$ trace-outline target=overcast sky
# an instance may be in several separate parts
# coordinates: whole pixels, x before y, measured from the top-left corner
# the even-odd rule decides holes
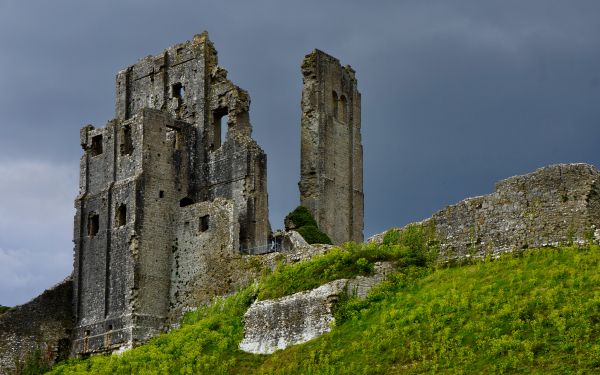
[[[207,29],[231,81],[250,92],[253,136],[268,154],[269,196],[272,228],[282,228],[282,218],[299,203],[299,131],[301,83],[300,64],[304,55],[318,47],[355,68],[362,99],[362,130],[364,150],[365,236],[428,217],[435,211],[469,196],[492,193],[495,181],[553,163],[585,162],[600,166],[600,2],[596,0],[396,1],[162,1],[0,0],[0,305],[22,304],[70,274],[72,266],[73,201],[77,193],[80,155],[79,130],[87,122],[101,127],[114,116],[114,77],[120,69]]]

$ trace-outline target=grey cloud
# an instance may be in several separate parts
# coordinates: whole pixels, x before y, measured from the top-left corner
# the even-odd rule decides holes
[[[207,29],[219,53],[219,59],[235,83],[249,91],[252,98],[251,116],[255,137],[268,153],[270,208],[273,227],[280,227],[283,216],[298,203],[301,58],[314,48],[325,50],[356,69],[363,100],[362,114],[365,161],[366,235],[429,216],[432,212],[465,197],[490,192],[496,180],[529,171],[543,165],[560,162],[585,162],[600,165],[596,144],[600,138],[600,24],[597,20],[600,4],[594,0],[412,1],[251,1],[204,2],[192,1],[19,1],[11,0],[0,3],[0,86],[0,161],[10,163],[13,159],[45,161],[49,168],[67,165],[76,176],[80,150],[78,129],[87,122],[102,127],[113,115],[115,72],[146,56]],[[27,246],[18,246],[28,234],[19,224],[33,225],[39,233],[61,232],[50,246],[54,252],[71,252],[71,214],[60,213],[66,217],[49,226],[41,221],[0,221],[0,249],[42,249],[48,241],[27,237]],[[34,196],[53,189],[58,182],[51,177],[36,184],[18,183]],[[71,177],[70,186],[60,185],[70,198],[65,200],[66,210],[72,210],[77,178]],[[26,205],[27,197],[7,191],[16,204]],[[33,287],[29,293],[19,292],[11,301],[22,301],[34,295]],[[1,199],[0,209],[9,203]]]

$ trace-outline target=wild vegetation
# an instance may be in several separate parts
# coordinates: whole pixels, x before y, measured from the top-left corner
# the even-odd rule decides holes
[[[310,244],[332,244],[331,239],[323,232],[319,229],[316,221],[306,207],[303,206],[299,206],[288,214],[285,219],[286,227],[288,229],[294,229]]]
[[[539,249],[451,268],[434,268],[435,243],[429,239],[426,228],[414,227],[407,231],[388,234],[383,245],[350,244],[306,262],[282,266],[255,285],[186,315],[181,328],[156,338],[146,345],[120,355],[92,357],[86,360],[73,360],[57,365],[50,373],[59,374],[93,373],[98,374],[195,374],[199,373],[214,374],[345,374],[437,373],[592,373],[600,370],[600,248],[596,246]],[[309,342],[267,355],[255,355],[242,352],[237,347],[243,335],[242,317],[247,308],[255,298],[270,298],[309,288],[334,278],[370,273],[374,261],[395,260],[399,270],[373,291],[366,300],[344,298],[336,312],[336,325],[330,333]]]
[[[15,360],[15,366],[14,370],[12,374],[25,375],[37,375],[42,374],[48,371],[52,368],[50,358],[44,350],[38,348],[20,360]]]
[[[0,305],[0,315],[6,312],[11,309],[11,307]]]

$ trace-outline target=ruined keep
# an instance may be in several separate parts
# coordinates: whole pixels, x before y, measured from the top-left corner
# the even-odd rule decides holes
[[[217,53],[205,32],[184,43],[173,46],[158,55],[147,57],[117,74],[116,82],[116,118],[99,130],[88,124],[81,131],[81,145],[85,152],[81,159],[80,192],[76,200],[74,278],[74,303],[75,325],[73,334],[72,355],[83,355],[133,346],[164,330],[167,323],[191,301],[184,300],[194,292],[189,289],[206,287],[211,281],[199,282],[210,267],[202,254],[214,253],[220,255],[265,246],[271,233],[268,217],[266,155],[252,138],[249,117],[249,94],[227,80],[227,72],[217,65]]]
[[[302,69],[303,78],[301,132],[301,178],[299,184],[302,205],[309,209],[321,230],[327,234],[335,244],[351,241],[363,242],[364,197],[363,192],[363,153],[361,139],[361,101],[354,70],[349,66],[342,67],[339,60],[319,50],[315,50],[304,58]]]

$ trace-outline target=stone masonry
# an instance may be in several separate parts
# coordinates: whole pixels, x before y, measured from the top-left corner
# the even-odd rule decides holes
[[[22,362],[26,356],[36,350],[40,350],[43,357],[53,362],[65,359],[69,356],[71,331],[73,327],[71,302],[73,285],[71,277],[69,277],[27,303],[13,308],[0,316],[0,374],[11,374],[13,369],[17,366],[17,362]]]
[[[303,81],[301,131],[301,178],[299,184],[302,205],[308,208],[317,222],[319,228],[329,236],[335,244],[351,241],[363,242],[363,234],[364,199],[363,192],[363,153],[361,141],[361,101],[354,70],[349,66],[342,67],[339,60],[319,50],[315,50],[304,58],[302,65]]]
[[[441,261],[474,256],[496,255],[500,253],[536,247],[600,242],[600,171],[593,166],[585,164],[560,164],[541,168],[530,174],[508,178],[497,183],[495,192],[488,195],[465,199],[438,212],[419,224],[435,227],[435,236],[440,241]],[[383,234],[371,237],[370,241],[382,241]]]
[[[248,94],[227,79],[227,72],[217,65],[217,53],[205,32],[184,43],[173,46],[158,55],[147,57],[116,75],[116,118],[99,130],[90,125],[81,129],[81,144],[85,152],[81,160],[80,195],[76,198],[74,281],[74,308],[75,320],[72,355],[81,355],[112,351],[137,345],[162,331],[187,308],[206,298],[203,294],[230,292],[231,279],[214,273],[221,269],[213,264],[214,259],[266,244],[271,234],[268,218],[266,170],[266,155],[251,137]]]
[[[239,346],[242,351],[258,354],[269,354],[292,345],[303,343],[330,332],[335,321],[333,312],[341,296],[345,294],[364,299],[372,288],[383,281],[394,270],[394,266],[388,262],[376,262],[375,267],[375,273],[371,276],[358,276],[352,279],[338,279],[311,290],[297,293],[273,300],[266,300],[253,303],[244,316],[244,337]]]

